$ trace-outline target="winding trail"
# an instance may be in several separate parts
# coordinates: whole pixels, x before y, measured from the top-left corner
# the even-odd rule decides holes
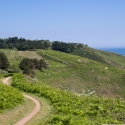
[[[11,77],[7,77],[7,78],[2,79],[2,83],[6,85],[8,85],[10,83],[8,82]]]
[[[34,98],[28,95],[24,94],[22,95],[27,98],[32,100],[35,104],[36,105],[30,114],[29,114],[20,120],[16,123],[13,125],[25,125],[25,123],[26,123],[32,118],[40,111],[41,107],[40,102]],[[8,80],[12,77],[9,77],[5,78],[2,80],[3,84],[8,85],[9,84]]]
[[[20,120],[16,123],[13,125],[24,125],[26,123],[40,111],[41,107],[40,103],[39,102],[39,101],[32,97],[27,95],[23,94],[25,97],[31,99],[35,104],[36,105],[30,114],[29,114]]]

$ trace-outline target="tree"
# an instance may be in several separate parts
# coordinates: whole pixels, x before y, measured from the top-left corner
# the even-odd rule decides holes
[[[47,67],[47,66],[46,62],[42,59],[40,59],[39,62],[39,69],[43,68],[42,67],[46,69]]]
[[[50,45],[48,41],[45,41],[44,44],[44,46],[46,49],[50,47]]]
[[[10,65],[7,57],[3,52],[0,52],[0,69],[8,69]]]
[[[60,41],[54,41],[52,45],[52,49],[55,50],[57,50],[68,53],[73,52],[73,51],[75,47],[73,46],[76,46],[72,43],[58,42]]]
[[[83,49],[84,48],[84,44],[79,43],[77,46],[78,48]]]
[[[35,75],[35,71],[34,70],[36,69],[41,70],[41,68],[47,68],[47,66],[46,62],[42,59],[38,60],[39,59],[32,59],[24,58],[19,65],[19,67],[22,71],[23,69],[23,73],[34,77]]]
[[[19,65],[19,67],[20,69],[25,71],[25,70],[29,69],[33,69],[34,66],[32,61],[30,60],[32,59],[24,58]]]
[[[17,48],[19,50],[24,50],[39,49],[46,49],[50,47],[50,45],[51,45],[49,40],[27,40],[23,38],[14,37],[10,37],[6,39],[0,39],[0,48],[6,48],[13,49]]]

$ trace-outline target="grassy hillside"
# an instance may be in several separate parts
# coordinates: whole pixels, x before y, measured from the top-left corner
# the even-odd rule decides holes
[[[84,91],[82,90],[87,90],[96,91],[96,93],[102,96],[115,97],[119,95],[122,96],[124,96],[125,86],[124,87],[125,79],[124,81],[125,73],[125,72],[121,70],[110,66],[105,64],[100,63],[96,61],[91,60],[87,58],[72,55],[56,51],[49,50],[45,50],[43,51],[38,51],[39,54],[47,61],[49,65],[47,70],[44,70],[44,72],[38,72],[37,75],[37,79],[41,80],[42,82],[53,86],[59,88],[63,89],[67,88],[71,90],[80,93]]]
[[[23,58],[34,58],[41,59],[41,58],[37,53],[36,55],[36,51],[20,51],[8,49],[0,49],[0,52],[4,52],[7,56],[8,59],[10,63],[10,68],[13,69],[14,72],[21,72],[21,70],[19,68],[19,64]],[[0,71],[0,72],[4,72],[2,71]]]
[[[65,92],[46,85],[41,83],[37,84],[32,84],[28,82],[25,80],[23,75],[21,74],[15,74],[13,77],[12,82],[12,86],[29,93],[39,94],[39,97],[44,97],[50,100],[51,104],[54,108],[55,109],[52,116],[46,121],[44,121],[40,124],[43,125],[76,125],[77,122],[77,125],[93,125],[112,124],[120,124],[125,123],[125,103],[123,100],[115,99],[101,98],[94,94],[94,92],[89,92],[87,95],[86,93],[80,94],[72,93],[68,91]]]
[[[0,49],[0,52],[4,52],[7,56],[11,65],[12,64],[20,63],[20,61],[24,58],[34,58],[41,59],[41,58],[38,54],[37,55],[35,51],[20,51],[8,49]]]
[[[10,61],[11,65],[16,64],[17,66],[24,57],[31,58],[44,58],[48,65],[48,69],[43,69],[40,71],[36,71],[36,76],[35,80],[30,77],[25,76],[25,77],[21,74],[14,74],[12,81],[12,86],[29,93],[37,94],[40,98],[43,97],[49,99],[49,100],[54,108],[52,115],[49,119],[42,122],[41,125],[51,125],[55,124],[59,125],[70,124],[75,125],[77,121],[77,125],[90,124],[120,124],[125,123],[125,106],[124,101],[121,97],[125,98],[125,93],[124,95],[125,88],[124,83],[125,85],[125,71],[115,67],[107,64],[108,63],[103,63],[79,56],[51,50],[26,51],[6,50],[1,50],[6,54]],[[115,99],[104,98],[106,97],[115,98]]]
[[[109,52],[98,50],[88,47],[85,47],[81,49],[76,48],[71,54],[75,55],[79,55],[79,56],[87,58],[100,62],[104,64],[112,65],[122,69],[125,69],[125,62],[124,64],[125,60],[125,57],[121,55]]]
[[[48,64],[48,68],[46,70],[44,69],[41,71],[35,71],[37,72],[36,77],[36,79],[42,81],[42,82],[51,86],[65,90],[67,89],[74,92],[81,93],[85,90],[85,91],[92,90],[90,91],[95,91],[98,95],[108,97],[125,97],[124,90],[125,92],[125,85],[124,87],[125,81],[125,71],[121,70],[105,64],[100,63],[96,61],[90,60],[90,59],[79,56],[69,54],[61,52],[50,50],[45,50],[31,51],[27,51],[7,50],[0,50],[4,52],[7,56],[8,57],[11,64],[11,65],[16,64],[17,67],[21,60],[21,59],[25,57],[32,58],[36,58],[41,59],[39,58],[44,58]],[[121,58],[116,58],[119,59]]]
[[[102,57],[110,64],[120,68],[121,66],[121,69],[125,69],[125,62],[124,64],[125,60],[125,56],[124,56],[117,54],[109,52],[104,51],[100,51],[99,50],[95,51],[98,55]]]

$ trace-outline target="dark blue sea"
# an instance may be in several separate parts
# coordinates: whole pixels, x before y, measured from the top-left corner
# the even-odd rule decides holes
[[[111,52],[122,55],[123,56],[125,56],[125,48],[98,48],[98,50],[101,50]]]

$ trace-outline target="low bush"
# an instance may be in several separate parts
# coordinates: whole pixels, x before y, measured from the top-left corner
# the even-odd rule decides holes
[[[3,112],[3,110],[8,109],[14,108],[14,107],[23,102],[23,98],[24,99],[22,94],[16,89],[10,86],[2,85],[4,84],[0,83],[0,112]]]

